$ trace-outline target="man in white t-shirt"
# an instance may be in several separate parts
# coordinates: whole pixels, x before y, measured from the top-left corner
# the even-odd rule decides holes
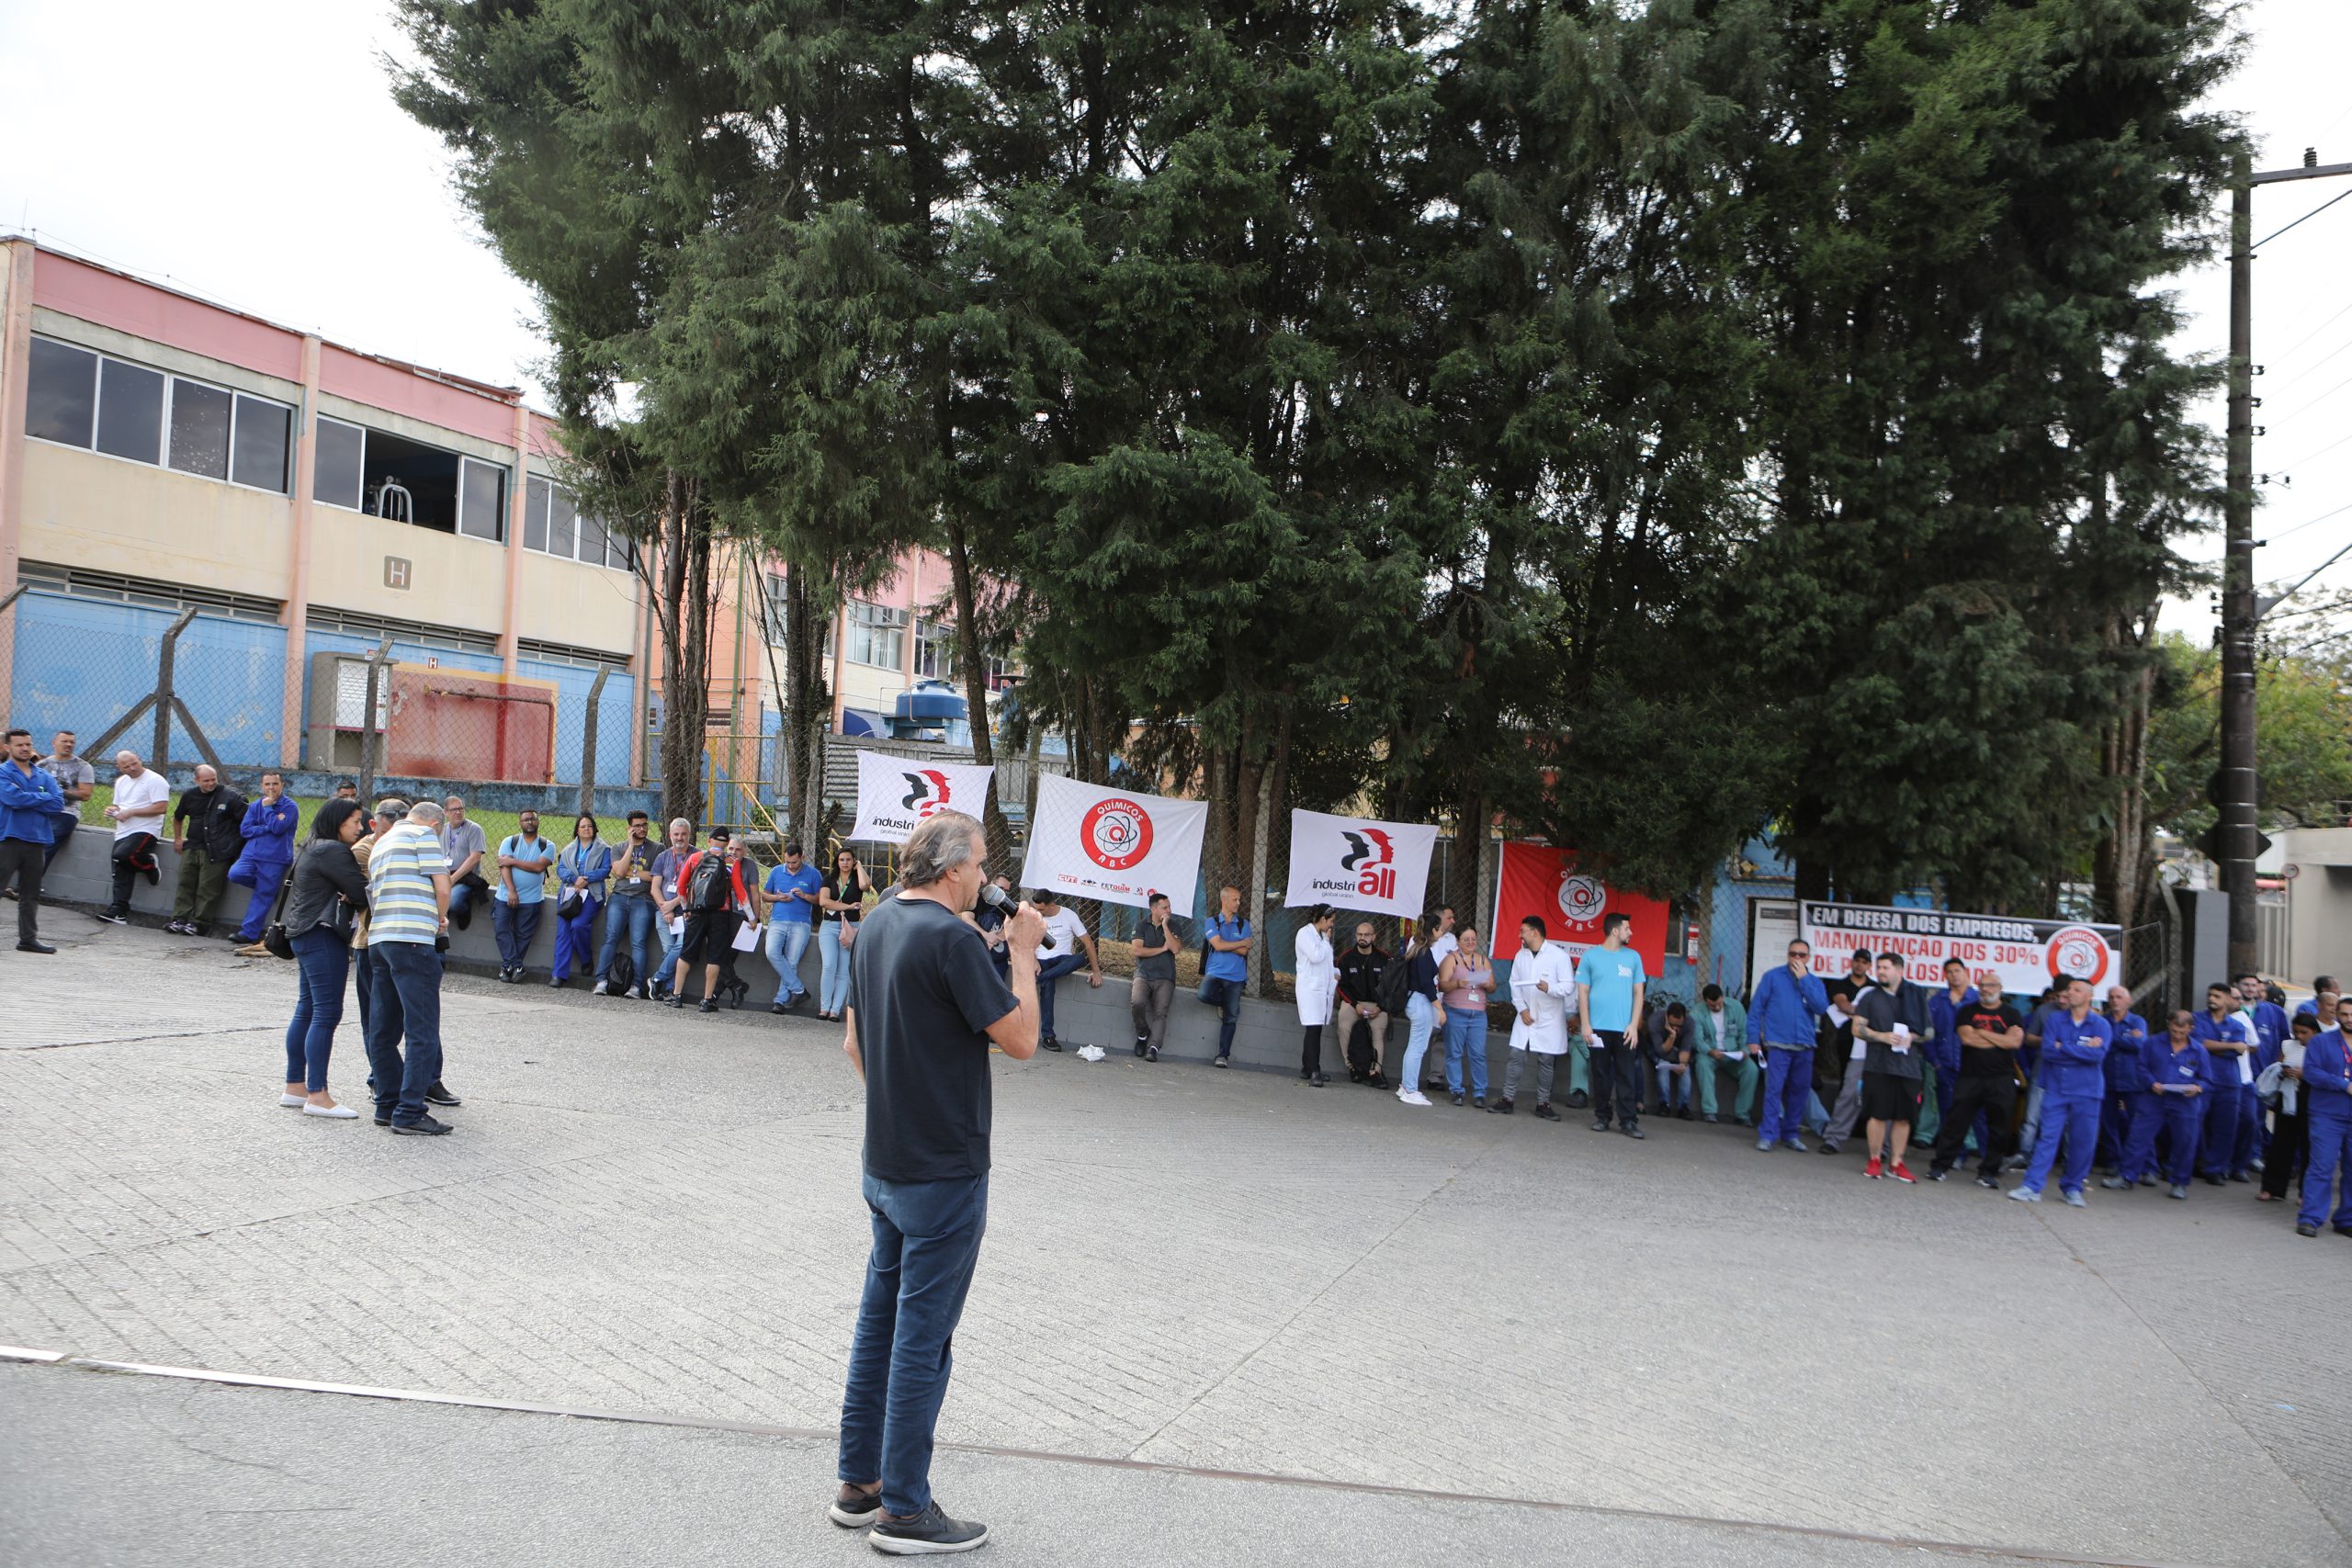
[[[96,915],[100,921],[127,925],[134,877],[144,874],[152,886],[160,882],[160,865],[153,852],[169,806],[169,787],[161,774],[146,768],[139,755],[126,750],[117,753],[115,760],[119,772],[105,815],[114,825],[112,897],[108,907]]]
[[[1076,971],[1083,962],[1090,970],[1090,985],[1098,988],[1102,981],[1095,942],[1075,913],[1059,904],[1049,889],[1038,889],[1032,894],[1031,901],[1045,920],[1046,934],[1038,948],[1038,984],[1041,1044],[1045,1050],[1059,1052],[1062,1048],[1055,1032],[1054,984],[1062,976]]]

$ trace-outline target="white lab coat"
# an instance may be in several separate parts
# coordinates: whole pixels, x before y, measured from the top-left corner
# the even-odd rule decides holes
[[[1295,988],[1298,1015],[1303,1025],[1312,1026],[1326,1023],[1331,1019],[1337,990],[1337,973],[1332,945],[1328,937],[1310,923],[1300,926],[1295,942]]]
[[[1567,1049],[1566,1019],[1572,989],[1572,967],[1561,945],[1548,943],[1532,953],[1522,952],[1512,961],[1510,988],[1514,1015],[1509,1043],[1510,1048],[1550,1055],[1565,1055]],[[1533,1013],[1532,1024],[1520,1015],[1528,1011]],[[1539,982],[1549,982],[1549,992],[1539,988]]]

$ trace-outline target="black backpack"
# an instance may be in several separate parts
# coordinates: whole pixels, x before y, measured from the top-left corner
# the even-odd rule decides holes
[[[1380,977],[1376,989],[1376,1002],[1383,1011],[1394,1017],[1405,1014],[1411,993],[1409,976],[1410,966],[1408,955],[1412,949],[1408,948],[1390,958]]]
[[[730,901],[731,889],[729,886],[729,868],[724,859],[712,852],[706,851],[697,863],[687,891],[687,901],[690,907],[705,910],[725,908]]]
[[[627,950],[620,950],[616,953],[604,976],[612,993],[625,992],[636,984],[638,978],[633,961]]]

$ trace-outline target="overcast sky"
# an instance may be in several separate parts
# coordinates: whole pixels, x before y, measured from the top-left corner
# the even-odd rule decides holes
[[[447,163],[437,141],[392,107],[379,56],[398,43],[380,0],[0,0],[0,145],[17,150],[0,167],[0,230],[35,232],[59,246],[356,347],[538,392],[533,367],[543,354],[526,291],[504,273],[447,190]],[[2352,511],[2322,516],[2352,502],[2352,198],[2263,249],[2256,271],[2256,361],[2266,365],[2256,469],[2293,478],[2265,491],[2257,519],[2260,577],[2290,581],[2352,539]],[[2243,110],[2260,140],[2259,167],[2291,165],[2315,142],[2323,162],[2352,162],[2352,94],[2344,84],[2352,49],[2352,0],[2252,0],[2245,11],[2254,47],[2221,102]],[[2183,347],[2219,355],[2226,347],[2226,269],[2218,264],[2179,283],[2192,319]],[[2256,197],[2256,239],[2351,187],[2352,180],[2261,189]],[[2201,636],[2211,622],[2202,599],[2171,607],[2167,622]],[[2316,585],[2352,587],[2352,555]],[[2190,543],[2190,555],[2218,558],[2219,538]]]

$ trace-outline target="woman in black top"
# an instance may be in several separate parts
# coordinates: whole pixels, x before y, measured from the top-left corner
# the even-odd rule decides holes
[[[853,852],[845,847],[837,851],[832,870],[820,886],[819,942],[821,964],[819,1018],[830,1021],[840,1021],[845,1009],[849,985],[849,955],[865,900],[872,893],[872,883]]]
[[[364,808],[356,801],[334,799],[322,807],[313,823],[311,836],[294,863],[284,921],[299,965],[299,999],[286,1033],[287,1074],[280,1104],[313,1116],[356,1119],[357,1111],[337,1104],[327,1089],[327,1070],[334,1034],[342,1016],[354,915],[367,906],[367,883],[350,849],[368,826]]]

